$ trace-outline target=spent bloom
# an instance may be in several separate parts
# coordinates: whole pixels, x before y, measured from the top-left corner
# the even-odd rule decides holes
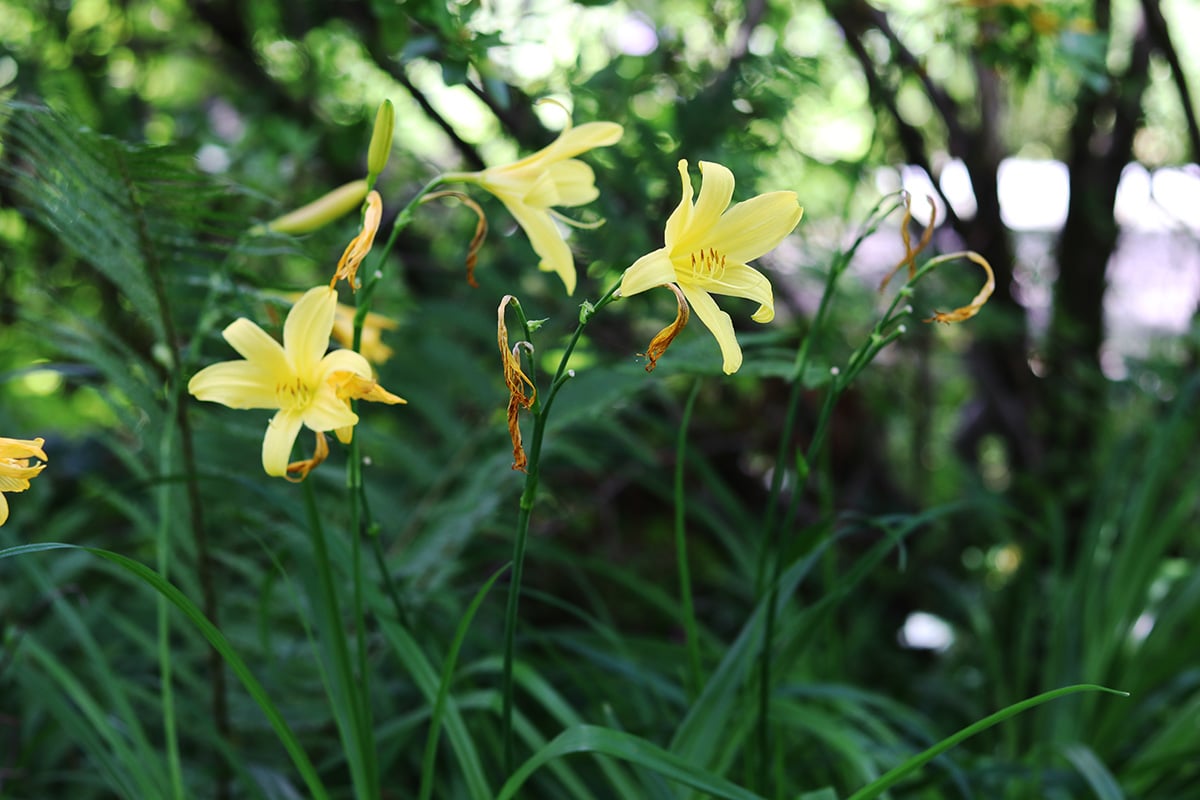
[[[742,362],[742,353],[735,336],[731,318],[718,307],[712,295],[727,295],[755,300],[760,304],[752,319],[763,324],[774,319],[773,293],[768,278],[746,264],[774,249],[797,225],[803,213],[794,191],[769,192],[728,207],[734,190],[734,177],[728,168],[713,162],[700,162],[702,185],[695,203],[686,159],[677,162],[682,185],[682,199],[666,223],[663,247],[642,257],[625,271],[619,293],[626,297],[668,284],[676,284],[702,323],[712,331],[723,354],[723,369],[726,374],[736,373]]]
[[[576,207],[590,202],[598,196],[592,167],[574,157],[592,149],[615,144],[623,134],[623,127],[613,122],[591,122],[574,127],[568,126],[551,145],[514,163],[470,173],[447,173],[443,179],[477,184],[500,200],[525,232],[540,259],[539,269],[557,273],[563,281],[568,294],[572,294],[576,284],[576,272],[573,257],[555,222],[555,218],[569,222],[553,211],[553,207]]]
[[[45,439],[23,440],[0,437],[0,526],[6,522],[9,514],[8,502],[3,494],[23,492],[29,488],[31,479],[37,476],[46,467],[45,463],[30,465],[33,457],[45,462],[47,457],[42,448]]]
[[[295,304],[285,319],[282,346],[251,320],[239,318],[224,329],[222,336],[245,360],[220,362],[204,368],[190,380],[187,390],[197,398],[241,409],[278,409],[269,424],[262,448],[262,465],[268,476],[287,477],[292,447],[303,425],[319,434],[333,430],[343,443],[349,442],[358,417],[349,405],[353,398],[393,404],[406,402],[377,385],[365,356],[343,348],[327,353],[337,307],[337,294],[331,287],[321,286],[307,291]],[[293,470],[304,474],[308,470],[292,465]],[[324,438],[318,435],[318,451]]]

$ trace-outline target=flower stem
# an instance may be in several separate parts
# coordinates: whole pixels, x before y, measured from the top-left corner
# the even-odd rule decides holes
[[[687,398],[680,425],[677,446],[674,480],[674,493],[675,515],[674,521],[676,553],[678,567],[681,602],[689,665],[688,682],[688,696],[693,699],[699,695],[703,682],[699,645],[699,640],[694,608],[687,549],[685,517],[686,513],[684,486],[684,470],[687,432],[694,407],[701,385],[701,380],[697,377]]]
[[[552,404],[558,392],[572,374],[566,366],[587,325],[596,312],[615,299],[619,282],[611,287],[595,304],[585,302],[581,307],[578,324],[568,341],[549,389],[544,398],[540,390],[531,410],[534,417],[534,426],[527,451],[527,461],[524,485],[520,499],[512,562],[512,572],[506,605],[502,678],[502,736],[504,744],[504,766],[506,774],[512,774],[515,767],[513,732],[514,699],[513,668],[515,653],[515,632],[523,573],[523,565],[532,513],[538,485],[541,452],[546,424]],[[524,329],[525,341],[531,340],[531,334],[525,314],[516,303],[519,319]],[[531,380],[536,380],[536,372],[530,371]]]
[[[378,797],[378,793],[372,794],[372,777],[375,751],[367,752],[371,739],[364,739],[362,716],[366,698],[361,697],[356,684],[346,637],[342,635],[343,623],[328,548],[312,483],[307,480],[303,482],[305,503],[313,542],[313,560],[319,582],[320,604],[323,622],[319,627],[322,639],[333,660],[334,674],[331,687],[335,709],[339,712],[337,720],[345,748],[356,796],[363,800]]]
[[[778,602],[778,586],[784,559],[781,549],[782,531],[789,528],[810,476],[809,464],[823,442],[826,424],[835,401],[852,378],[851,374],[834,378],[805,456],[799,458],[795,483],[783,525],[779,524],[779,500],[788,466],[799,405],[805,386],[811,342],[824,326],[839,279],[845,272],[859,246],[900,203],[885,206],[886,197],[872,211],[855,241],[832,261],[818,308],[808,332],[798,348],[791,376],[791,387],[768,496],[755,581],[756,597],[768,594],[763,642],[760,654],[757,716],[755,738],[758,757],[757,788],[764,793],[767,789],[770,758],[769,714],[772,689],[771,666]],[[874,331],[891,321],[898,297]],[[772,576],[767,582],[768,565]],[[850,358],[852,364],[859,352]]]

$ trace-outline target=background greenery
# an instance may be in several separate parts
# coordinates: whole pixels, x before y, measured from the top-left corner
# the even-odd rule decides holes
[[[496,200],[478,195],[492,222],[472,290],[462,267],[475,219],[454,203],[423,205],[388,262],[374,307],[400,321],[380,381],[410,404],[362,412],[367,489],[402,618],[368,563],[373,710],[384,797],[415,797],[437,679],[471,599],[509,558],[522,476],[511,471],[493,323],[497,299],[511,292],[544,326],[538,356],[551,372],[583,298],[597,298],[633,259],[661,245],[663,221],[677,201],[676,159],[721,161],[738,176],[738,196],[794,188],[807,211],[795,236],[767,261],[780,315],[769,328],[745,325],[746,367],[721,377],[716,343],[693,323],[650,376],[634,356],[675,311],[665,291],[611,305],[592,322],[551,420],[525,575],[517,668],[520,761],[567,729],[566,750],[599,750],[582,724],[631,733],[707,773],[771,797],[846,797],[915,753],[993,712],[1048,689],[1093,682],[1132,693],[1060,698],[968,740],[890,790],[903,798],[1200,798],[1200,466],[1197,462],[1197,329],[1147,334],[1146,354],[1104,374],[1106,266],[1120,238],[1112,201],[1127,163],[1156,168],[1195,161],[1200,145],[1192,104],[1200,54],[1183,33],[1200,21],[1183,1],[907,2],[376,2],[0,0],[0,92],[18,104],[5,109],[0,200],[0,435],[45,438],[51,466],[13,506],[0,546],[59,541],[114,551],[159,569],[214,620],[275,700],[334,796],[352,796],[315,649],[305,511],[298,487],[263,476],[257,459],[265,416],[194,404],[179,393],[191,371],[231,355],[217,332],[236,315],[277,323],[289,292],[324,281],[357,223],[350,218],[304,238],[254,235],[250,228],[362,175],[373,113],[384,97],[397,103],[396,147],[382,181],[386,229],[405,201],[436,172],[502,163],[551,141],[564,114],[531,101],[548,95],[569,104],[574,121],[615,120],[627,129],[621,144],[590,154],[602,196],[579,215],[608,222],[574,235],[582,275],[575,299],[531,266],[532,250]],[[146,582],[85,552],[54,550],[0,561],[0,797],[172,797],[162,687],[172,685],[186,797],[299,797],[305,788],[259,707],[182,615],[170,616],[171,679],[164,685],[157,635],[164,616]],[[976,248],[995,265],[1000,288],[979,318],[949,329],[912,324],[840,398],[806,484],[778,457],[795,348],[811,336],[791,455],[808,449],[830,381],[883,313],[875,282],[895,257],[861,252],[837,287],[825,326],[810,329],[823,284],[873,207],[911,164],[937,177],[956,158],[971,175],[978,207],[939,226],[933,249]],[[504,784],[498,716],[504,576],[473,617],[450,683],[453,699],[432,779],[436,797],[490,797]],[[1063,160],[1073,186],[1065,226],[1042,234],[1053,277],[1047,320],[1031,319],[1013,279],[1031,266],[1000,212],[995,173],[1011,155]],[[798,504],[782,539],[781,563],[796,569],[779,616],[766,747],[756,738],[754,614],[765,505],[777,470],[786,474],[779,510]],[[552,760],[522,787],[520,797],[683,797],[692,791],[662,776],[666,762],[578,755]],[[673,537],[678,431],[695,389],[682,470],[704,689],[688,676]],[[913,300],[917,317],[966,301],[977,275],[950,267],[923,281]],[[345,532],[342,450],[313,476],[328,530]],[[953,635],[945,649],[916,648],[900,634],[914,611],[938,616]],[[899,214],[869,241],[898,254]],[[1180,253],[1195,253],[1194,233],[1180,224],[1168,230]],[[333,535],[334,561],[348,581],[349,538]]]

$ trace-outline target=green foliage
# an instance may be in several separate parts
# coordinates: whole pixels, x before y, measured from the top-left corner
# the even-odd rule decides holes
[[[892,170],[923,150],[938,165],[978,126],[996,153],[1030,149],[1064,156],[1078,88],[1103,94],[1119,83],[1124,48],[1137,35],[1132,4],[1101,25],[1092,3],[791,3],[672,2],[636,13],[617,3],[363,3],[0,2],[0,297],[0,436],[45,437],[50,464],[26,492],[7,495],[13,514],[0,532],[0,786],[3,797],[654,798],[1183,798],[1200,779],[1197,536],[1200,490],[1193,340],[1085,397],[1095,451],[1024,460],[1002,428],[970,440],[964,422],[1001,378],[981,351],[1014,342],[1022,368],[1027,357],[1024,313],[999,293],[976,320],[934,333],[917,321],[967,285],[924,276],[880,299],[870,253],[900,243],[896,195],[879,198]],[[359,404],[356,437],[298,486],[265,477],[258,464],[268,410],[233,410],[189,398],[186,382],[200,367],[235,356],[218,331],[243,316],[278,338],[291,292],[326,283],[359,222],[352,214],[302,238],[264,233],[262,223],[363,175],[375,109],[386,98],[397,108],[393,149],[378,182],[387,214],[354,301],[397,319],[377,379],[408,405]],[[725,299],[747,359],[737,376],[721,376],[717,344],[695,317],[649,376],[637,354],[676,313],[669,292],[599,300],[634,259],[663,245],[663,225],[678,201],[677,159],[720,161],[738,176],[734,200],[794,187],[807,211],[795,236],[761,264],[775,286],[776,323],[751,330],[743,300]],[[567,102],[574,123],[615,119],[626,131],[619,145],[586,154],[601,195],[568,215],[603,227],[572,232],[581,288],[565,298],[502,203],[468,187],[489,220],[472,290],[462,278],[476,219],[455,201],[413,205],[437,174],[500,164],[547,144],[563,114],[530,101],[546,94]],[[509,327],[540,397],[520,418],[531,470],[513,472],[494,319],[500,296],[515,293],[530,324]],[[1164,70],[1152,70],[1143,140],[1182,120]],[[897,641],[911,611],[935,613],[953,634],[943,651]],[[1042,411],[1068,378],[1027,376],[1044,393],[1001,398],[1021,415]],[[989,77],[1004,77],[1005,114],[982,106]],[[640,50],[624,37],[650,30],[655,46]],[[1047,462],[1078,464],[1065,478]]]

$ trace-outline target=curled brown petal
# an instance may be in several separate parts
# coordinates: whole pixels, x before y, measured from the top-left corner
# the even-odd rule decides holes
[[[977,295],[968,304],[948,312],[934,312],[933,316],[924,320],[926,322],[933,322],[952,323],[965,321],[976,315],[990,297],[995,288],[995,277],[990,263],[981,255],[973,251],[963,251],[940,256],[927,263],[926,268],[930,268],[942,263],[960,258],[965,258],[979,265],[985,272],[987,277],[984,285]]]
[[[675,294],[678,306],[675,320],[656,334],[651,341],[644,355],[648,360],[644,370],[651,372],[655,369],[657,362],[662,356],[676,337],[687,324],[690,312],[686,299],[681,289],[673,283],[663,284],[663,287],[669,289]]]
[[[513,449],[514,462],[511,469],[525,471],[527,460],[523,447],[518,418],[520,409],[529,410],[536,399],[536,387],[522,370],[518,353],[522,345],[532,350],[531,346],[526,343],[519,343],[510,350],[507,328],[505,321],[505,311],[510,302],[517,302],[513,295],[505,295],[501,301],[497,311],[497,333],[498,347],[501,354],[505,383],[510,395],[507,411],[507,422]]]
[[[367,207],[364,216],[361,230],[347,246],[338,264],[337,269],[330,283],[331,288],[341,279],[346,278],[353,292],[357,290],[356,276],[358,268],[370,251],[381,222],[382,214],[382,201],[378,191],[371,191],[366,198]]]
[[[446,197],[453,197],[457,199],[474,212],[477,218],[476,229],[469,245],[465,262],[468,284],[473,288],[478,288],[479,284],[474,277],[474,273],[478,258],[478,254],[487,233],[488,227],[486,216],[482,208],[465,193],[452,190],[430,193],[422,199],[421,203]]]
[[[930,220],[923,230],[921,237],[916,247],[912,248],[909,227],[912,219],[911,208],[911,195],[905,191],[903,195],[905,209],[904,216],[900,226],[902,240],[905,250],[905,255],[880,283],[879,291],[883,291],[894,276],[907,265],[909,281],[915,277],[917,271],[916,264],[916,258],[929,244],[936,224],[937,210],[935,202],[932,196],[926,196],[930,209]]]
[[[298,483],[306,479],[309,473],[323,462],[328,456],[330,451],[324,434],[320,432],[315,432],[316,439],[313,456],[308,459],[289,463],[285,477],[289,482]]]

